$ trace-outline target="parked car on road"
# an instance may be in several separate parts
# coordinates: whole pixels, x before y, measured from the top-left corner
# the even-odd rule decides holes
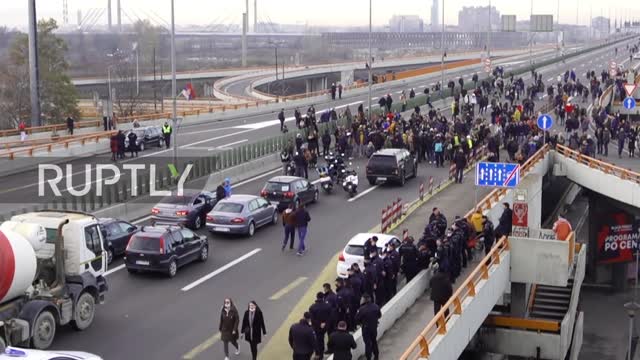
[[[366,167],[366,175],[368,180],[371,185],[375,185],[379,181],[385,182],[392,181],[398,182],[402,186],[404,186],[406,179],[417,176],[418,165],[416,160],[407,149],[382,149],[373,154],[369,160]]]
[[[260,194],[263,198],[267,200],[272,204],[276,205],[278,211],[284,210],[292,203],[296,205],[313,203],[317,202],[319,196],[319,192],[316,186],[303,178],[291,176],[276,176],[268,181],[263,188]]]
[[[164,198],[151,209],[151,218],[154,223],[158,225],[183,225],[192,229],[199,229],[205,225],[206,221],[206,214],[212,210],[216,202],[215,194],[205,191],[185,189],[182,195],[178,195],[174,190],[171,195]]]
[[[124,221],[110,218],[100,218],[98,221],[103,237],[104,243],[104,247],[107,253],[107,260],[108,264],[111,264],[115,256],[118,256],[124,254],[126,247],[131,236],[139,231],[136,226]]]
[[[8,347],[5,349],[0,349],[0,360],[14,360],[18,359],[29,360],[103,360],[100,356],[84,352],[76,351],[48,351],[27,349],[12,347]]]
[[[378,240],[376,244],[380,252],[385,248],[387,244],[393,242],[396,246],[397,250],[401,244],[401,241],[396,237],[392,235],[371,233],[358,233],[349,240],[342,253],[339,255],[337,267],[337,275],[342,278],[347,278],[348,274],[347,272],[353,263],[358,263],[359,268],[364,270],[364,245],[368,239],[374,236],[377,236]]]
[[[264,225],[277,223],[278,219],[277,207],[263,198],[252,195],[233,195],[218,202],[211,212],[207,216],[206,225],[209,230],[214,233],[245,234],[243,235],[253,236],[256,229]]]
[[[149,126],[136,128],[130,130],[125,133],[125,151],[130,151],[129,141],[128,134],[131,132],[135,132],[137,139],[137,149],[140,151],[144,151],[146,147],[153,146],[162,147],[164,144],[164,138],[162,135],[161,128],[157,126]]]
[[[209,250],[207,237],[195,233],[189,229],[177,226],[143,226],[140,231],[132,236],[125,252],[125,265],[129,273],[134,273],[141,271],[162,272],[171,277],[175,276],[179,268],[194,261],[206,261],[209,256]]]

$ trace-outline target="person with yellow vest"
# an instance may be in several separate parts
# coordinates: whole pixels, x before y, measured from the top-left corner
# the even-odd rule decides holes
[[[556,239],[563,241],[565,241],[568,237],[572,230],[571,223],[570,225],[569,221],[560,215],[558,215],[558,220],[553,224],[553,228],[552,228],[556,235]]]
[[[170,147],[171,136],[172,132],[172,128],[168,123],[166,121],[162,127],[162,132],[164,139],[164,141],[167,149],[168,148]]]
[[[455,134],[453,138],[453,148],[455,149],[459,148],[460,144],[460,138],[458,134]]]

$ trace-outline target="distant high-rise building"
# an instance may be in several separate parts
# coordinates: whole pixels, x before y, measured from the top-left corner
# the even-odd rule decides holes
[[[419,16],[415,15],[394,15],[389,22],[389,32],[400,32],[402,33],[407,32],[424,32],[424,22]]]
[[[491,23],[491,29],[499,29],[501,22],[500,12],[493,6],[489,9],[489,6],[466,7],[465,5],[458,13],[458,27],[461,32],[485,32],[489,30],[489,23]]]
[[[593,35],[597,38],[601,38],[607,36],[611,31],[611,22],[609,18],[599,16],[593,18],[591,22],[592,32],[593,30]]]
[[[430,23],[432,32],[433,30],[434,32],[439,25],[439,0],[432,0],[431,13],[431,23]]]

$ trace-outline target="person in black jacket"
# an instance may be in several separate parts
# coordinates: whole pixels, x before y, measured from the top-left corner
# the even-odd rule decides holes
[[[309,311],[311,315],[311,322],[315,337],[315,352],[317,357],[322,359],[324,357],[325,343],[325,335],[329,326],[329,321],[331,320],[332,308],[325,300],[324,292],[317,292],[315,303],[310,306]]]
[[[308,224],[311,220],[310,216],[308,212],[305,208],[304,204],[300,204],[298,208],[295,211],[296,228],[298,229],[299,245],[297,255],[302,256],[306,251],[305,241],[307,233]]]
[[[280,122],[281,127],[280,129],[281,133],[284,129],[285,118],[284,109],[281,109],[281,110],[278,115],[278,119]]]
[[[377,332],[378,322],[381,317],[380,307],[376,304],[372,302],[371,296],[366,293],[363,297],[364,302],[358,311],[355,318],[356,322],[362,326],[362,335],[365,346],[365,356],[367,360],[371,360],[373,354],[375,359],[379,359],[379,353],[377,341]]]
[[[430,280],[429,284],[431,291],[430,297],[434,304],[434,315],[436,315],[453,294],[453,289],[449,275],[441,268]]]
[[[456,153],[454,157],[455,169],[455,180],[458,184],[463,182],[463,176],[464,170],[467,164],[467,158],[462,149],[459,149]]]
[[[503,203],[504,209],[502,214],[500,217],[498,226],[495,231],[496,235],[496,239],[506,235],[507,236],[511,234],[512,230],[512,211],[510,207],[509,203],[505,202]]]
[[[354,339],[353,335],[347,332],[347,325],[345,321],[340,321],[337,326],[338,330],[330,334],[328,344],[327,353],[333,354],[333,360],[351,360],[352,358],[351,350],[356,349],[357,345]]]
[[[129,148],[131,155],[132,159],[135,155],[136,158],[138,155],[137,135],[134,131],[130,131],[128,135],[127,136],[129,143]]]
[[[378,238],[377,236],[373,236],[366,241],[364,245],[364,259],[366,260],[370,259],[370,254],[373,252],[377,252],[378,249],[376,243],[377,245]]]
[[[310,323],[311,321],[311,316],[309,312],[305,312],[303,318],[297,323],[292,325],[290,329],[288,339],[290,347],[293,349],[293,360],[310,360],[315,348],[315,335]]]
[[[245,311],[242,322],[242,333],[245,339],[250,345],[253,360],[257,360],[257,346],[261,343],[262,335],[266,335],[266,329],[262,312],[255,301],[251,301],[248,306],[248,309]]]
[[[493,223],[485,216],[483,216],[483,229],[484,247],[485,255],[487,255],[495,242],[495,233]]]
[[[400,267],[406,278],[407,283],[411,281],[415,277],[419,271],[418,262],[418,257],[419,255],[417,247],[413,244],[414,240],[413,237],[409,237],[408,239],[403,242],[398,251],[400,256],[401,263]]]

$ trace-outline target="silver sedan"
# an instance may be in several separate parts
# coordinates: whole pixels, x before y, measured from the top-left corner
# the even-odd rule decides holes
[[[218,202],[211,212],[208,213],[206,220],[206,227],[213,233],[242,234],[250,236],[254,235],[257,228],[267,224],[274,224],[278,222],[278,216],[277,207],[266,200],[260,197],[252,195],[233,195]]]

